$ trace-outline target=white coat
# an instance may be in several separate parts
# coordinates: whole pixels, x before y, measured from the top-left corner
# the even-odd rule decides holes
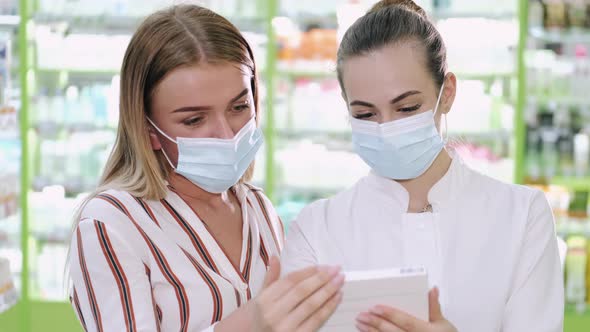
[[[372,173],[358,181],[353,187],[338,194],[332,198],[318,201],[303,209],[288,231],[286,246],[282,254],[282,264],[285,272],[317,264],[341,265],[345,271],[410,266],[423,266],[427,268],[431,286],[438,286],[441,294],[441,304],[445,317],[461,331],[547,332],[562,331],[564,308],[563,280],[552,212],[542,192],[524,186],[505,184],[471,170],[456,156],[446,175],[431,189],[428,198],[433,208],[433,213],[407,213],[409,194],[400,184]]]

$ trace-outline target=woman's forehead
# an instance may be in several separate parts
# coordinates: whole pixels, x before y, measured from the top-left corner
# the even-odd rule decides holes
[[[389,91],[394,90],[402,93],[409,90],[424,89],[430,85],[432,79],[425,64],[424,56],[419,48],[412,47],[407,43],[396,43],[361,56],[356,56],[348,59],[343,63],[342,72],[342,79],[348,98],[362,98],[362,96],[370,96],[378,94],[385,89]]]

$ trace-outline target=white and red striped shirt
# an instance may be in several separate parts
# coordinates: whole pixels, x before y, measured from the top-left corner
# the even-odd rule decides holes
[[[212,330],[212,326],[261,291],[269,257],[280,253],[284,239],[282,224],[269,200],[255,187],[239,184],[233,188],[241,204],[243,219],[243,243],[239,272],[233,265],[197,215],[177,194],[169,190],[165,199],[158,201],[142,200],[125,192],[109,190],[92,199],[84,209],[71,243],[70,268],[73,285],[70,298],[80,321],[86,331],[193,331]]]

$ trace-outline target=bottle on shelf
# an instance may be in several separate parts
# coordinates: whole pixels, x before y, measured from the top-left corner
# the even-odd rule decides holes
[[[588,56],[588,50],[586,46],[579,44],[581,45],[576,45],[575,50],[574,72],[573,79],[572,94],[578,98],[583,99],[587,98],[588,87],[590,87],[590,59]]]
[[[590,158],[590,132],[584,130],[574,136],[574,158],[575,176],[582,177],[588,175]]]
[[[585,311],[586,289],[586,276],[587,250],[587,239],[582,236],[570,236],[567,241],[568,249],[565,266],[566,274],[565,289],[566,301],[569,303],[575,304],[578,311]]]
[[[586,18],[587,13],[586,12],[588,3],[587,0],[567,0],[567,15],[569,27],[573,29],[584,29],[586,22]]]
[[[532,0],[529,4],[529,25],[531,28],[538,29],[543,28],[544,20],[544,8],[542,3],[541,0]]]
[[[568,24],[567,19],[567,9],[565,1],[561,0],[543,0],[544,16],[544,28],[551,30],[561,30],[566,28]]]

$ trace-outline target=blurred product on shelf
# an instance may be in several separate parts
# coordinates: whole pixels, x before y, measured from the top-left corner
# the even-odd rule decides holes
[[[283,186],[287,191],[291,188],[303,190],[304,189],[330,193],[335,192],[348,187],[355,183],[357,179],[368,174],[370,168],[353,152],[351,147],[349,151],[329,150],[324,144],[315,144],[310,141],[303,139],[298,142],[293,142],[283,149],[277,152],[277,166],[281,181],[278,186]]]
[[[20,183],[18,174],[20,165],[21,147],[18,137],[18,129],[16,121],[16,112],[14,108],[0,108],[0,138],[0,223],[7,218],[13,216],[17,213],[19,204]]]
[[[542,26],[547,29],[554,30],[559,30],[571,28],[590,28],[590,21],[588,18],[590,11],[590,3],[586,0],[535,0],[530,1],[531,25],[532,27]]]
[[[590,57],[588,57],[588,51],[587,46],[580,44],[575,44],[572,51],[574,56],[558,53],[553,50],[532,50],[526,53],[527,61],[528,91],[532,96],[538,98],[542,102],[546,103],[550,100],[554,99],[556,103],[567,104],[578,104],[589,103],[587,99],[587,87],[590,86]],[[563,48],[559,48],[559,52],[564,52]]]
[[[57,89],[50,95],[44,88],[31,106],[33,110],[31,120],[36,133],[38,146],[33,156],[34,173],[33,186],[36,190],[41,190],[45,186],[59,184],[65,187],[69,195],[90,190],[94,188],[101,173],[116,135],[115,130],[118,120],[118,95],[119,77],[115,76],[110,79],[110,84],[97,82],[90,85],[71,85],[63,89]]]
[[[18,191],[19,183],[19,179],[16,173],[3,173],[0,169],[0,222],[9,217],[14,216],[18,212],[19,200],[19,195]]]
[[[121,66],[125,50],[130,40],[130,35],[120,35],[93,33],[72,33],[66,34],[62,31],[57,30],[51,26],[44,26],[42,25],[35,28],[38,69],[42,71],[44,70],[57,71],[61,70],[65,71],[98,72],[118,72]]]
[[[18,2],[14,0],[0,0],[0,15],[17,15],[18,13]]]
[[[12,280],[12,276],[10,268],[10,263],[7,259],[0,257],[0,313],[5,311],[14,305],[15,305],[18,299],[18,295]]]
[[[15,138],[18,134],[18,128],[19,126],[17,112],[14,107],[0,107],[0,139],[11,138]]]
[[[63,300],[66,294],[63,288],[63,276],[72,226],[71,222],[74,212],[85,196],[81,194],[74,198],[66,197],[65,187],[60,186],[46,186],[39,192],[31,192],[29,196],[31,210],[30,217],[31,236],[36,240],[32,248],[37,253],[32,259],[31,272],[34,277],[31,290],[35,297],[52,300]]]
[[[347,107],[342,97],[340,88],[335,78],[313,80],[308,78],[299,78],[285,82],[281,82],[278,88],[280,98],[275,105],[275,127],[280,134],[291,134],[295,139],[309,137],[311,133],[323,134],[338,133],[349,136],[350,128],[348,117]],[[302,134],[297,138],[296,133]]]
[[[86,17],[90,18],[99,17],[105,18],[112,17],[122,17],[139,18],[144,17],[157,10],[172,4],[171,0],[105,0],[101,1],[87,0],[39,0],[37,7],[40,13],[61,16],[66,15],[74,17]],[[223,14],[229,17],[235,16],[246,17],[260,17],[260,1],[250,0],[183,0],[182,3],[193,3],[201,5]]]
[[[566,277],[565,284],[565,288],[566,301],[577,305],[577,310],[581,311],[585,311],[586,289],[586,266],[588,259],[587,248],[588,250],[588,242],[586,238],[582,236],[572,236],[567,239],[568,252],[565,265],[565,271]]]
[[[590,222],[588,218],[590,211],[590,187],[583,190],[574,190],[562,186],[550,185],[539,185],[533,186],[543,191],[554,213],[557,233],[559,237],[565,240],[567,244],[567,255],[565,259],[565,291],[566,301],[574,306],[577,312],[586,312],[586,304],[590,304],[590,251]]]
[[[590,2],[585,0],[537,0],[529,2],[530,30],[529,48],[525,53],[527,93],[527,105],[524,111],[524,117],[526,125],[525,160],[525,183],[566,183],[577,188],[583,188],[590,178],[590,101],[588,97],[588,88],[590,84]]]
[[[584,178],[590,175],[589,163],[590,159],[590,105],[575,105],[561,104],[555,101],[550,101],[545,104],[536,102],[534,96],[530,101],[525,113],[527,131],[526,152],[527,150],[526,163],[527,183],[538,183],[544,180],[549,181],[556,176]]]
[[[517,37],[518,23],[515,19],[503,20],[496,20],[483,18],[450,18],[438,21],[437,27],[444,39],[448,52],[448,58],[449,70],[457,74],[461,78],[463,74],[467,74],[495,76],[514,76],[516,71],[514,59],[515,51],[518,41]],[[478,31],[478,34],[464,34],[468,31]],[[483,34],[487,38],[479,38]]]

